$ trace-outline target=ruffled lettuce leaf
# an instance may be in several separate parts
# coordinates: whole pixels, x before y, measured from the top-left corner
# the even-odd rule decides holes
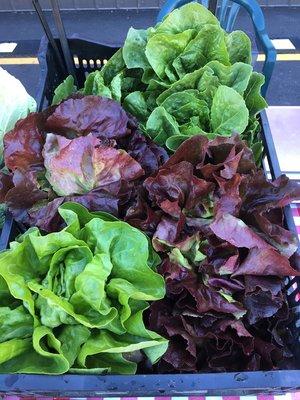
[[[7,373],[63,374],[69,371],[80,373],[97,373],[106,372],[126,374],[134,374],[138,365],[133,354],[140,353],[142,358],[148,358],[151,364],[157,362],[167,348],[167,341],[157,334],[146,329],[143,320],[143,312],[148,306],[148,300],[154,301],[163,298],[165,292],[163,278],[152,269],[153,252],[145,235],[127,224],[104,215],[104,220],[99,213],[92,214],[81,206],[69,203],[59,210],[67,225],[62,231],[42,236],[36,228],[25,233],[18,241],[11,244],[11,248],[0,255],[0,278],[9,295],[10,303],[0,307],[0,317],[3,321],[0,337],[0,371]]]
[[[151,371],[158,373],[190,371],[228,371],[277,369],[293,361],[291,351],[290,333],[287,327],[290,318],[282,276],[298,276],[300,272],[294,267],[291,255],[296,251],[295,235],[288,234],[283,226],[282,207],[300,195],[299,186],[283,177],[270,183],[261,171],[257,170],[252,153],[238,135],[209,140],[202,135],[197,135],[185,141],[163,166],[144,182],[143,189],[134,205],[129,209],[126,218],[130,223],[150,233],[154,248],[159,251],[163,261],[159,269],[166,282],[166,295],[164,299],[152,304],[148,321],[149,327],[169,339],[169,347],[159,362]]]

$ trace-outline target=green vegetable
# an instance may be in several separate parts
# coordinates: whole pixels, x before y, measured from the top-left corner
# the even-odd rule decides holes
[[[260,94],[264,79],[263,75],[254,72],[251,63],[251,41],[243,31],[235,31],[229,34],[223,30],[215,16],[202,5],[193,2],[171,12],[160,24],[146,30],[130,29],[123,47],[108,62],[100,72],[93,73],[87,78],[84,93],[105,95],[121,102],[124,108],[139,120],[141,130],[161,145],[165,145],[169,150],[174,151],[187,138],[201,132],[211,139],[217,135],[228,136],[235,132],[240,133],[259,158],[260,141],[257,128],[254,135],[252,116],[256,121],[256,115],[268,105]],[[95,91],[95,86],[101,77],[101,90]]]
[[[250,78],[250,80],[245,92],[244,96],[247,107],[251,116],[253,116],[257,115],[259,111],[267,107],[267,104],[265,100],[260,94],[260,89],[264,82],[264,76],[254,71]]]
[[[52,100],[52,105],[54,105],[58,104],[63,100],[67,98],[73,93],[77,91],[77,87],[74,84],[74,80],[73,76],[69,75],[55,90],[54,92],[54,96]]]
[[[117,220],[108,214],[99,212],[91,213],[79,204],[66,203],[58,210],[68,226],[61,231],[42,236],[37,228],[31,228],[15,242],[11,243],[11,249],[0,254],[0,373],[22,373],[61,374],[71,371],[78,373],[98,373],[105,372],[130,374],[135,373],[140,352],[144,353],[151,363],[156,363],[166,350],[168,342],[157,334],[146,329],[143,322],[143,311],[148,308],[148,301],[154,301],[165,297],[164,279],[154,271],[159,259],[151,247],[145,235],[126,223]]]
[[[240,61],[244,63],[251,64],[252,59],[251,54],[251,41],[249,37],[245,33],[241,31],[234,31],[227,35],[226,40],[227,48],[229,55],[230,63],[233,64],[236,62]]]
[[[226,86],[220,86],[217,90],[213,100],[211,111],[211,123],[212,131],[217,134],[226,135],[230,136],[234,131],[237,133],[242,133],[245,129],[247,125],[249,113],[242,96],[233,89]]]
[[[123,51],[123,57],[124,61],[128,68],[141,68],[144,70],[150,67],[149,61],[147,59],[145,52],[147,41],[147,30],[138,30],[131,27],[128,32],[127,37],[124,44]]]
[[[160,33],[167,33],[174,34],[179,33],[185,31],[189,29],[194,29],[198,32],[205,24],[213,24],[219,26],[219,22],[215,16],[207,9],[196,2],[192,2],[177,9],[165,17],[165,18],[161,23],[156,26],[155,31],[151,34]]]

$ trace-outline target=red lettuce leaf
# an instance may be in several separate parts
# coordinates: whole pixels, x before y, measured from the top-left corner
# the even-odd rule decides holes
[[[30,220],[27,211],[29,209],[39,202],[48,199],[50,193],[48,188],[43,188],[41,183],[39,182],[39,178],[44,176],[44,170],[42,166],[33,166],[26,171],[22,171],[16,170],[13,176],[13,180],[14,186],[6,192],[5,201],[12,214],[17,221],[30,225]]]
[[[207,151],[209,140],[204,136],[200,135],[196,135],[183,142],[173,155],[169,159],[165,164],[164,167],[167,168],[172,166],[178,164],[183,161],[186,161],[190,163],[195,167],[195,166],[204,162]]]
[[[145,221],[156,220],[152,227],[152,242],[164,260],[158,271],[164,276],[166,283],[166,298],[150,307],[149,327],[170,339],[170,347],[154,371],[159,372],[188,371],[226,371],[276,369],[290,358],[288,329],[289,315],[286,298],[280,277],[300,274],[292,268],[286,255],[290,256],[295,249],[293,236],[284,230],[281,208],[298,195],[298,188],[282,179],[271,185],[257,170],[251,152],[237,136],[209,141],[202,137],[196,136],[182,144],[170,159],[144,183],[145,195],[140,198],[139,209],[147,210]],[[189,257],[196,243],[204,258]],[[207,190],[198,190],[202,184]],[[263,346],[269,350],[268,355]]]
[[[147,137],[138,132],[134,132],[133,134],[126,137],[118,140],[117,143],[118,148],[125,149],[129,155],[139,163],[144,170],[146,177],[154,173],[158,170],[160,166],[164,164],[169,158],[167,153],[164,149],[153,142]]]
[[[215,235],[219,238],[226,241],[239,248],[246,248],[251,249],[255,247],[259,249],[267,249],[272,247],[266,242],[257,234],[240,219],[235,217],[230,214],[226,213],[222,213],[217,215],[213,222],[210,224],[210,228]]]
[[[260,171],[253,176],[246,186],[243,201],[243,205],[242,209],[244,213],[248,214],[265,211],[275,208],[281,208],[290,203],[295,199],[300,198],[300,186],[295,182],[291,181],[284,175],[281,176],[273,182],[268,181],[265,177],[263,171]]]
[[[142,187],[143,179],[153,173],[168,159],[167,152],[137,131],[137,121],[124,111],[119,103],[97,96],[74,95],[57,106],[53,106],[40,113],[31,114],[25,119],[20,121],[13,130],[5,136],[5,166],[12,171],[9,175],[0,174],[0,198],[8,204],[9,208],[19,223],[28,226],[37,226],[47,231],[61,229],[61,219],[57,212],[58,206],[66,201],[76,201],[87,206],[91,210],[101,210],[111,212],[120,218],[124,218],[128,210],[132,208]],[[153,232],[160,219],[156,218],[156,222],[151,222],[149,217],[149,223]],[[38,168],[38,180],[33,176]],[[156,211],[151,213],[154,218]],[[143,230],[148,223],[143,225]]]
[[[294,254],[298,247],[298,240],[296,234],[284,228],[277,223],[274,223],[269,219],[267,214],[253,213],[252,216],[252,224],[257,227],[265,234],[264,237],[266,241],[278,249],[280,253],[289,258]]]
[[[87,135],[91,133],[96,137],[101,137],[113,139],[120,138],[129,134],[127,126],[129,122],[129,118],[127,114],[118,103],[108,98],[97,96],[84,96],[80,98],[71,98],[59,104],[52,115],[47,119],[46,126],[46,131],[63,135],[70,138]]]
[[[160,220],[161,220],[162,212],[161,210],[153,210],[147,202],[145,198],[146,194],[141,187],[137,194],[134,203],[128,209],[126,213],[125,220],[133,226],[138,228],[145,232],[152,237]]]
[[[235,174],[230,180],[224,179],[225,178],[215,176],[215,180],[217,181],[218,187],[218,198],[215,203],[214,210],[214,214],[228,213],[235,216],[238,216],[242,204],[242,200],[240,194],[240,190],[241,184],[246,180],[243,176],[239,174]]]
[[[254,247],[250,249],[250,250],[245,260],[242,262],[237,270],[235,270],[232,276],[249,275],[254,275],[263,276],[270,275],[282,277],[287,276],[293,276],[295,275],[300,276],[300,271],[297,271],[292,268],[288,259],[284,256],[279,253],[276,249],[272,248],[262,248]]]
[[[0,172],[0,201],[1,203],[5,202],[5,197],[8,191],[14,186],[13,182],[13,178],[12,174],[7,174],[3,172]]]
[[[43,113],[31,113],[24,119],[17,122],[13,130],[5,134],[3,141],[4,141],[4,156],[5,166],[12,171],[19,169],[25,170],[32,165],[43,163],[42,150],[44,139],[43,132],[45,120]]]
[[[55,192],[59,195],[83,194],[95,189],[123,180],[129,182],[142,176],[144,172],[139,163],[132,158],[123,150],[118,150],[112,147],[103,145],[100,140],[91,135],[76,138],[70,140],[58,135],[48,134],[43,151],[45,167],[47,171],[46,176]]]
[[[73,196],[58,197],[46,204],[42,203],[40,205],[36,204],[35,208],[29,209],[27,211],[28,216],[27,218],[31,225],[37,226],[41,229],[47,232],[51,232],[62,228],[64,223],[58,211],[59,206],[66,202],[72,201],[83,205],[91,211],[105,211],[117,216],[119,215],[120,203],[118,196],[107,190],[103,189],[98,189],[82,195]]]
[[[248,311],[247,317],[251,325],[255,323],[263,318],[267,318],[272,316],[276,314],[279,309],[283,306],[284,299],[281,293],[277,296],[272,295],[270,291],[257,290],[254,292],[246,294],[243,302]]]

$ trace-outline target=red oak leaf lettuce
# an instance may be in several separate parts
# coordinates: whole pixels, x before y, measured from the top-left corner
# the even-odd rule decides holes
[[[149,317],[149,326],[169,339],[170,346],[156,368],[155,372],[192,371],[229,371],[275,369],[288,362],[291,356],[288,324],[289,316],[286,295],[283,289],[281,277],[300,274],[287,259],[296,251],[295,236],[283,227],[282,207],[300,195],[299,186],[283,177],[272,183],[268,181],[255,165],[251,152],[239,137],[220,138],[210,141],[202,136],[195,136],[182,144],[172,157],[144,182],[142,193],[126,214],[127,220],[143,229],[151,225],[152,243],[164,260],[159,270],[165,279],[167,290],[166,298],[151,306]]]

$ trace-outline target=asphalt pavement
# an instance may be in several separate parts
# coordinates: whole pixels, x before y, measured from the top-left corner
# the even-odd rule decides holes
[[[275,7],[264,9],[268,32],[271,39],[290,39],[296,48],[291,51],[279,50],[279,54],[286,53],[292,54],[290,61],[277,61],[270,86],[267,98],[270,105],[300,105],[300,7]],[[116,10],[112,11],[70,11],[62,12],[62,16],[66,30],[67,35],[77,34],[85,38],[108,44],[120,46],[123,42],[129,27],[144,28],[154,24],[157,11],[153,10]],[[34,13],[28,12],[2,12],[0,16],[0,42],[16,42],[17,46],[12,54],[0,54],[0,66],[2,57],[35,57],[38,51],[40,39],[44,35],[38,19]],[[3,66],[21,80],[29,92],[34,96],[37,90],[39,74],[39,66],[35,64],[15,64],[11,63]],[[251,21],[247,14],[241,9],[237,20],[235,28],[244,30],[250,35],[255,46],[254,34]],[[54,32],[54,25],[50,13],[46,14],[51,28]],[[263,63],[257,63],[256,68],[260,68]]]

